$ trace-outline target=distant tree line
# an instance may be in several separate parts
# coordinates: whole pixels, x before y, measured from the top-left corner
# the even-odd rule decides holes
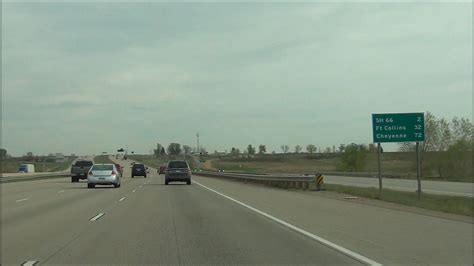
[[[425,115],[425,141],[420,143],[420,163],[423,177],[424,172],[436,169],[438,177],[453,177],[472,176],[472,160],[473,134],[474,126],[470,119],[454,117],[449,121],[444,118],[438,118],[428,111]],[[406,152],[411,152],[415,150],[415,143],[399,143],[399,151]],[[428,158],[428,154],[431,154],[429,162],[425,165]]]

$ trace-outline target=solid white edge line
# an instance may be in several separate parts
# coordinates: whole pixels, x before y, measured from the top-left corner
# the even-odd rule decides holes
[[[228,199],[255,212],[272,220],[284,226],[304,235],[320,243],[338,251],[360,262],[365,263],[369,265],[383,265],[377,262],[357,253],[338,245],[302,229],[273,216],[257,209],[251,206],[237,200],[217,191],[202,184],[198,182],[193,180],[192,182],[227,199]]]
[[[124,200],[126,197],[123,197],[119,199],[120,202]]]
[[[136,192],[136,190],[131,191],[134,192]]]
[[[32,266],[36,265],[39,261],[27,261],[21,264],[23,266]]]
[[[95,221],[99,219],[106,214],[104,213],[100,213],[98,214],[89,220],[91,221]]]
[[[57,192],[59,193],[63,193],[65,191],[63,190],[59,191]]]
[[[16,202],[20,202],[29,200],[31,198],[25,198],[17,200],[16,201]]]

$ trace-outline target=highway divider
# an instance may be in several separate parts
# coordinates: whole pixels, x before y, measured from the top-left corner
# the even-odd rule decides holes
[[[277,187],[289,189],[316,190],[321,190],[321,186],[323,182],[323,177],[321,174],[309,175],[282,175],[260,174],[249,174],[230,172],[220,172],[202,171],[193,172],[194,175],[198,175],[210,177],[226,178],[236,180],[247,182],[264,184]]]
[[[68,177],[71,175],[70,172],[55,172],[53,173],[47,173],[41,174],[41,173],[29,175],[4,176],[2,175],[0,179],[0,183],[7,183],[12,182],[27,181],[43,179],[56,178]]]

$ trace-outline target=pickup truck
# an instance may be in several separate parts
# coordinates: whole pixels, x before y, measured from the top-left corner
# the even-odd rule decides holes
[[[93,163],[92,161],[88,161],[84,160],[82,161],[77,161],[71,168],[71,182],[79,182],[79,179],[87,179],[87,176],[90,169],[93,165]]]

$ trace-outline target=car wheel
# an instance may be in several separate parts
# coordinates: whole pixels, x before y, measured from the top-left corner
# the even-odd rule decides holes
[[[134,175],[132,175],[131,178],[134,178]]]
[[[113,184],[114,188],[118,188],[119,186],[119,184]]]
[[[187,180],[187,185],[191,185],[191,180],[189,180],[188,182]]]
[[[145,178],[147,178],[146,174],[144,177]]]
[[[74,183],[75,182],[75,178],[73,177],[71,177],[71,182]]]
[[[168,185],[170,183],[167,181],[165,181],[165,185]]]
[[[87,186],[89,188],[93,188],[96,186],[94,184],[90,183],[88,183]]]

